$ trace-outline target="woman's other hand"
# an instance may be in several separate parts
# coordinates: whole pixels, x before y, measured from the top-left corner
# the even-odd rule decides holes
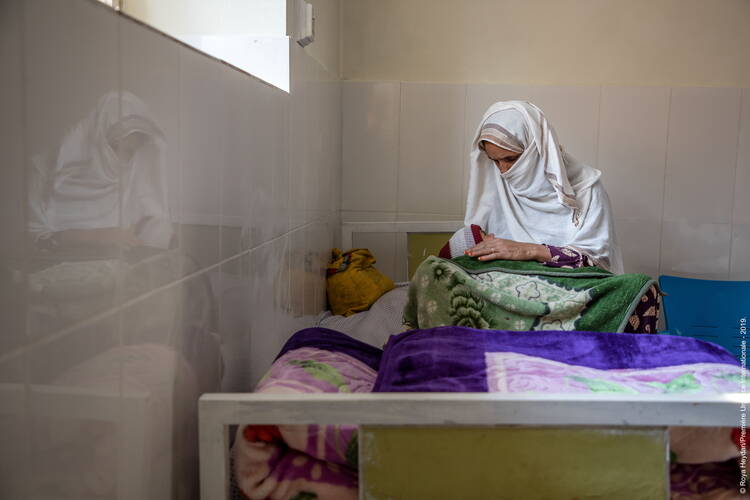
[[[490,234],[485,237],[483,241],[466,251],[466,255],[477,258],[481,261],[502,260],[509,260],[546,262],[552,258],[550,251],[546,246],[540,244],[516,242],[512,240],[494,237],[494,235]]]

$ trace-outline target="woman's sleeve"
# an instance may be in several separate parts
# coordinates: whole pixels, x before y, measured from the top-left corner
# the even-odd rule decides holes
[[[563,268],[576,268],[594,266],[595,264],[589,256],[573,247],[567,246],[560,247],[546,244],[545,245],[549,250],[552,257],[549,261],[544,262],[544,264],[550,267]]]

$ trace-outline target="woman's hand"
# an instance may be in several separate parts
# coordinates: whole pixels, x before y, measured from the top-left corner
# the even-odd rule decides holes
[[[511,260],[526,261],[533,260],[541,262],[546,262],[552,258],[550,251],[546,246],[538,244],[517,242],[512,240],[496,238],[491,234],[486,236],[484,240],[470,249],[466,251],[466,255],[477,258],[481,261],[502,260]]]

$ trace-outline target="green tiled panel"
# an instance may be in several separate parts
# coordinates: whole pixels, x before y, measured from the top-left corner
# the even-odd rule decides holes
[[[430,255],[438,255],[439,251],[445,243],[449,240],[453,233],[408,233],[407,239],[408,253],[408,275],[410,280],[415,271],[424,260]]]
[[[539,499],[558,500],[563,499],[650,500],[666,498],[668,490],[667,435],[663,428],[529,428],[509,427],[481,428],[391,427],[364,427],[361,431],[360,482],[365,500],[463,499]]]

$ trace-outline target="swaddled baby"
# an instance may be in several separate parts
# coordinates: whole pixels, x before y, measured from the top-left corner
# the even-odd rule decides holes
[[[456,231],[447,243],[440,250],[438,256],[441,258],[450,259],[464,255],[467,251],[483,241],[487,235],[480,226],[472,224]]]

